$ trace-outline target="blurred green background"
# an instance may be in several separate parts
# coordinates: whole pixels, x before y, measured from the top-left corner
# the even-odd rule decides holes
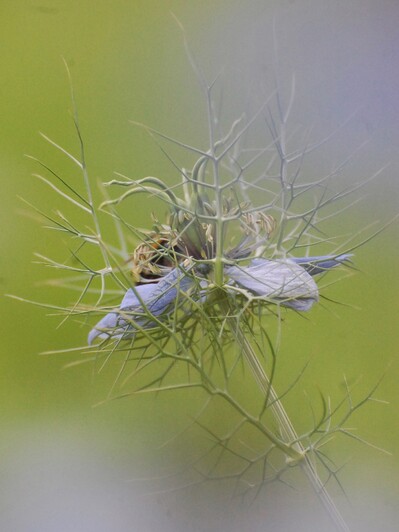
[[[273,20],[277,32],[277,71],[288,90],[293,72],[297,81],[293,117],[300,127],[313,126],[313,139],[324,137],[355,113],[329,145],[312,157],[312,172],[344,160],[366,139],[367,147],[355,154],[345,174],[348,180],[366,178],[387,164],[380,177],[365,189],[366,197],[335,223],[336,234],[348,234],[374,221],[388,222],[397,212],[399,155],[398,47],[399,6],[391,1],[320,2],[315,0],[281,1],[108,1],[0,1],[2,97],[0,103],[1,248],[0,275],[2,293],[63,305],[69,303],[74,295],[41,285],[50,272],[34,262],[35,251],[61,259],[66,256],[66,241],[46,229],[19,197],[47,212],[57,209],[57,197],[31,175],[39,169],[24,154],[33,155],[67,176],[73,176],[71,165],[37,134],[41,130],[71,152],[78,153],[70,112],[69,86],[62,58],[68,62],[72,75],[93,183],[110,180],[115,170],[137,178],[152,174],[174,181],[173,168],[149,137],[128,120],[143,122],[193,145],[205,146],[207,132],[202,94],[184,51],[182,37],[171,12],[184,24],[192,49],[207,78],[212,80],[223,66],[232,73],[233,82],[226,87],[226,117],[238,117],[250,85],[271,77],[273,70]],[[175,465],[196,451],[177,444],[160,455],[156,448],[185,425],[196,409],[183,397],[136,398],[92,407],[106,397],[113,375],[97,375],[89,365],[63,370],[70,357],[38,356],[41,351],[84,344],[87,332],[72,321],[61,329],[43,310],[2,297],[1,410],[1,530],[20,531],[60,531],[269,530],[316,530],[317,500],[310,503],[302,493],[273,488],[248,508],[238,506],[226,511],[223,488],[211,497],[190,490],[153,496],[140,484],[128,482],[131,478],[172,471]],[[354,530],[396,530],[399,469],[398,389],[399,367],[397,355],[398,267],[397,223],[356,252],[356,274],[329,288],[325,294],[358,308],[319,306],[307,321],[292,316],[285,321],[279,383],[291,382],[306,361],[312,359],[300,388],[286,401],[289,412],[303,425],[309,417],[305,393],[316,398],[319,389],[337,399],[343,391],[344,374],[350,382],[363,377],[355,392],[361,396],[386,373],[376,396],[390,404],[370,404],[354,418],[357,434],[392,452],[392,457],[346,440],[332,450],[339,463],[351,459],[340,475],[350,503],[336,487],[332,489]],[[131,207],[131,223],[148,226],[153,206],[142,201]]]

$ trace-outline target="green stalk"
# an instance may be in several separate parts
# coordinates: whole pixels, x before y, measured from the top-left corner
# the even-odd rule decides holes
[[[350,529],[343,518],[320,478],[306,450],[300,441],[290,419],[270,381],[252,347],[245,335],[234,319],[230,317],[229,326],[231,331],[235,337],[242,350],[246,360],[259,386],[264,393],[269,396],[271,403],[270,408],[274,417],[278,424],[284,439],[289,444],[289,448],[296,451],[298,458],[298,462],[328,514],[337,531],[342,532],[350,532]],[[292,454],[285,453],[291,458]],[[284,452],[283,448],[279,446]]]

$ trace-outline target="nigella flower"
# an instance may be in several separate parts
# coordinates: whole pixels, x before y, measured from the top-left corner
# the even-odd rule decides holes
[[[155,231],[150,232],[145,240],[137,246],[132,258],[132,274],[136,287],[128,289],[119,307],[105,316],[89,333],[88,339],[89,345],[97,338],[130,339],[140,330],[155,327],[172,315],[175,310],[182,310],[190,316],[194,305],[203,305],[207,303],[215,283],[212,274],[217,250],[216,227],[212,222],[201,222],[199,217],[177,209],[172,213],[169,225],[156,225]],[[274,218],[260,211],[239,214],[239,210],[227,201],[224,207],[224,216],[238,219],[243,236],[237,245],[225,253],[222,283],[215,284],[231,298],[242,296],[251,297],[266,303],[277,304],[299,311],[308,311],[319,298],[318,288],[313,276],[335,267],[348,260],[349,255],[280,259],[248,258],[263,248],[276,226]],[[216,216],[215,205],[200,203],[207,215],[202,218],[209,220]],[[243,260],[251,262],[245,266],[241,265]]]
[[[254,296],[267,302],[278,304],[300,311],[308,311],[319,298],[317,285],[313,276],[324,272],[341,264],[349,259],[350,255],[344,254],[337,256],[327,256],[296,258],[281,260],[270,260],[262,258],[253,259],[248,266],[225,266],[226,282],[224,287],[227,292],[233,294],[235,286],[245,290]],[[200,270],[195,273],[195,269],[184,264],[175,267],[158,281],[139,285],[127,291],[118,309],[106,315],[91,331],[88,338],[89,345],[99,336],[102,340],[110,337],[129,339],[139,328],[148,328],[157,324],[154,320],[167,316],[178,306],[182,306],[185,300],[184,295],[188,295],[200,303],[204,303],[209,282]],[[196,283],[195,275],[199,276]]]

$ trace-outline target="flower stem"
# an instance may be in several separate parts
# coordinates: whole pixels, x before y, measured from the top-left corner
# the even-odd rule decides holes
[[[295,450],[300,458],[298,462],[311,484],[318,497],[329,516],[337,531],[342,532],[350,532],[350,529],[343,518],[320,478],[305,448],[300,441],[290,419],[259,360],[250,343],[235,320],[231,317],[229,320],[229,326],[242,350],[246,360],[250,367],[254,377],[263,392],[269,396],[270,402],[270,408],[278,424],[284,439],[291,448]]]

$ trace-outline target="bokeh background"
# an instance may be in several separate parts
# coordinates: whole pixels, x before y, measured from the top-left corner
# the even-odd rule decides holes
[[[222,67],[231,74],[225,90],[228,118],[241,114],[240,104],[260,79],[268,80],[275,68],[287,90],[294,72],[297,86],[292,121],[301,127],[313,126],[313,139],[322,138],[347,121],[328,146],[312,157],[309,173],[354,156],[346,172],[347,181],[365,179],[387,165],[378,179],[366,187],[364,199],[336,221],[336,234],[348,234],[377,220],[381,226],[395,216],[398,204],[399,136],[399,6],[395,0],[318,1],[314,0],[253,1],[103,0],[20,0],[14,2],[0,1],[2,96],[0,102],[1,253],[0,270],[2,315],[1,370],[1,425],[0,529],[10,531],[90,531],[249,530],[292,531],[329,529],[316,502],[301,483],[296,491],[280,487],[269,489],[249,507],[230,502],[222,487],[151,494],[151,485],[131,480],[171,472],[196,452],[196,441],[174,444],[159,452],[158,447],[185,425],[196,409],[182,396],[133,398],[97,405],[107,395],[113,374],[97,375],[89,365],[63,369],[75,357],[39,356],[42,351],[84,344],[87,330],[72,321],[63,328],[42,309],[6,298],[3,293],[65,306],[75,295],[42,284],[53,273],[34,262],[35,251],[61,259],[67,256],[67,241],[42,227],[43,223],[19,197],[48,212],[58,207],[56,196],[31,175],[38,169],[24,154],[34,155],[65,175],[72,176],[72,166],[37,134],[41,130],[67,149],[77,153],[77,144],[70,113],[69,86],[62,58],[70,65],[93,184],[111,179],[115,170],[137,178],[152,174],[174,180],[173,169],[151,139],[128,120],[143,122],[191,144],[203,146],[207,139],[203,97],[184,50],[182,36],[172,12],[185,27],[192,49],[207,78],[212,80]],[[306,395],[316,398],[319,389],[334,399],[343,393],[344,375],[351,382],[362,379],[356,390],[360,397],[385,374],[376,396],[389,404],[371,403],[353,418],[358,435],[391,452],[390,456],[348,440],[338,441],[331,449],[339,464],[348,462],[340,475],[346,496],[335,485],[331,489],[353,530],[396,530],[398,519],[399,465],[397,321],[398,303],[398,226],[394,224],[355,253],[356,274],[331,287],[327,295],[356,307],[318,307],[308,320],[286,319],[279,383],[291,382],[306,361],[312,360],[299,388],[286,406],[301,426],[308,418]],[[131,223],[148,226],[153,205],[141,202],[131,206]],[[273,66],[273,23],[276,33],[275,50],[278,64]],[[368,146],[355,152],[365,140]]]

